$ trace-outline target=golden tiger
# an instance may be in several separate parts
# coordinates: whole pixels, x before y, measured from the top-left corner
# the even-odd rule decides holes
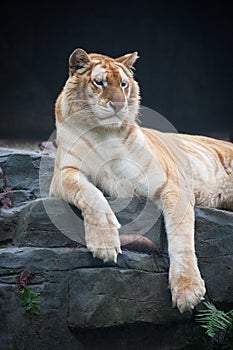
[[[117,261],[117,256],[121,251],[118,229],[120,225],[103,193],[118,197],[130,197],[135,196],[146,197],[162,207],[168,240],[168,250],[170,259],[169,280],[173,304],[182,312],[193,309],[204,298],[205,286],[198,268],[194,245],[194,204],[199,205],[233,210],[233,145],[227,142],[205,137],[160,132],[156,130],[140,127],[137,121],[140,101],[138,84],[133,78],[133,66],[138,57],[137,51],[114,59],[100,54],[88,54],[82,49],[76,49],[69,58],[69,77],[56,102],[57,151],[54,174],[50,190],[50,196],[59,197],[81,209],[84,219],[86,245],[93,255],[106,261]]]

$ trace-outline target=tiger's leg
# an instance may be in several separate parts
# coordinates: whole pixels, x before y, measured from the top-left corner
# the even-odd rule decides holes
[[[92,252],[94,257],[98,257],[105,261],[117,261],[117,253],[121,253],[120,242],[118,231],[120,225],[115,215],[111,209],[107,201],[104,197],[101,191],[96,188],[84,175],[74,168],[66,168],[62,170],[58,180],[52,182],[51,188],[50,192],[51,196],[60,196],[66,201],[78,207],[82,212],[84,219],[86,246]]]
[[[181,190],[174,185],[168,184],[161,195],[162,202],[168,241],[168,248],[170,260],[169,280],[172,296],[172,300],[173,306],[177,306],[180,312],[193,309],[203,298],[205,294],[205,287],[198,268],[194,245],[194,200],[193,195],[186,190],[186,192]]]

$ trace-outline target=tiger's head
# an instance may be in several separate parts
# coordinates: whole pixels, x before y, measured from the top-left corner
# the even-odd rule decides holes
[[[82,49],[78,48],[70,55],[69,62],[69,77],[64,88],[63,92],[66,96],[61,109],[67,111],[82,122],[88,125],[100,125],[104,127],[121,127],[124,123],[127,124],[133,122],[137,116],[139,107],[139,88],[137,83],[133,77],[133,65],[138,57],[137,51],[114,59],[104,55],[92,53],[88,54]]]

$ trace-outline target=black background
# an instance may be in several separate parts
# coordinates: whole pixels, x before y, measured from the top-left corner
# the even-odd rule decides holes
[[[233,38],[232,12],[229,1],[207,3],[203,2],[184,1],[127,2],[87,2],[45,3],[36,2],[27,3],[23,1],[16,3],[5,1],[2,6],[1,15],[1,61],[0,138],[36,138],[46,139],[54,129],[54,102],[67,77],[67,61],[70,53],[78,46],[89,52],[97,52],[115,57],[138,50],[140,57],[136,65],[136,78],[141,88],[142,104],[155,110],[167,118],[180,132],[197,133],[207,133],[216,132],[228,134],[233,131]]]

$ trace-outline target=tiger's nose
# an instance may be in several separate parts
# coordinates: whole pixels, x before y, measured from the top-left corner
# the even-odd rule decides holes
[[[113,109],[115,113],[117,113],[125,107],[125,102],[115,102],[109,101],[109,106]]]

